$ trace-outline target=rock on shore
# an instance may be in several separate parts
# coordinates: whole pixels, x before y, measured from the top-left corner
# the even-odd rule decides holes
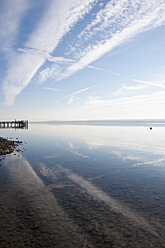
[[[17,140],[17,141],[6,139],[8,138],[4,138],[0,137],[0,160],[2,160],[1,156],[4,156],[13,152],[14,152],[14,151],[17,147],[18,145],[22,143],[22,141]]]

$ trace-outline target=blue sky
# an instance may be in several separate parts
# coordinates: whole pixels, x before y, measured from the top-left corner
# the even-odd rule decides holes
[[[17,118],[33,120],[83,120],[94,119],[165,118],[165,0],[62,0],[0,0],[0,7],[0,115],[0,119],[8,120]]]

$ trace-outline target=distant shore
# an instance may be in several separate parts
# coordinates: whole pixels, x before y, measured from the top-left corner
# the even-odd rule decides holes
[[[132,126],[139,127],[152,127],[150,126],[159,127],[165,127],[165,119],[115,119],[108,120],[108,119],[106,120],[82,120],[66,121],[62,121],[54,120],[48,121],[30,122],[33,124],[40,124],[59,125],[78,125],[97,126],[119,126],[134,127]]]

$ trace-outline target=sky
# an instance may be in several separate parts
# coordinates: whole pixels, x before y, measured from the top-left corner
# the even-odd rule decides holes
[[[116,119],[161,119],[165,118],[165,0],[35,0],[0,0],[0,120],[27,119],[31,121],[58,120],[83,120]]]

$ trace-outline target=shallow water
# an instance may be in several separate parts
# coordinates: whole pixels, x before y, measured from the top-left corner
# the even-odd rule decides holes
[[[23,140],[22,152],[8,155],[0,168],[0,247],[76,247],[130,247],[134,248],[138,247],[164,247],[165,241],[165,145],[165,127],[156,126],[151,130],[145,126],[117,126],[59,125],[31,124],[28,130],[12,130],[8,129],[0,130],[0,136]]]

